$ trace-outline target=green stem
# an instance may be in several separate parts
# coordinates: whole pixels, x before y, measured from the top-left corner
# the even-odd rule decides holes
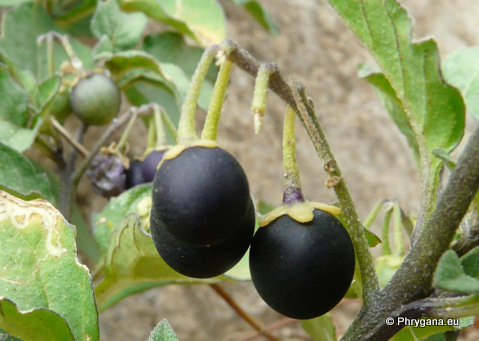
[[[201,89],[210,65],[219,49],[219,45],[213,45],[205,50],[192,78],[182,109],[178,129],[178,137],[177,142],[180,144],[185,144],[193,141],[197,139],[196,126],[195,121],[197,104]]]
[[[302,193],[300,179],[299,170],[297,165],[296,156],[295,124],[296,114],[290,106],[287,106],[284,118],[283,131],[283,156],[284,180],[283,205],[291,206],[299,202],[303,202],[305,201]]]
[[[390,222],[393,211],[392,207],[388,207],[386,211],[383,223],[382,230],[382,249],[381,254],[384,255],[389,255],[391,254],[391,250],[389,240]]]
[[[178,140],[177,139],[177,130],[175,126],[166,112],[167,111],[162,111],[162,115],[163,121],[166,125],[166,128],[171,135],[174,141]]]
[[[254,129],[256,134],[258,134],[262,124],[263,118],[265,113],[266,103],[266,96],[270,77],[273,73],[277,71],[276,65],[272,63],[263,63],[259,67],[255,82],[254,92],[253,97],[252,109],[254,116]]]
[[[164,109],[160,106],[155,104],[153,107],[153,110],[156,135],[156,141],[155,146],[158,148],[163,147],[167,144],[166,135],[164,129],[162,119],[163,114],[164,116]]]
[[[48,71],[48,75],[51,76],[55,72],[54,53],[53,38],[50,34],[46,39],[47,43],[47,57]]]
[[[372,300],[379,290],[379,281],[375,270],[374,261],[369,249],[368,242],[348,188],[342,178],[341,172],[327,141],[323,131],[317,119],[314,108],[304,92],[304,87],[300,82],[293,81],[292,91],[299,112],[299,116],[302,121],[319,156],[323,163],[323,166],[331,178],[339,179],[333,188],[339,201],[340,207],[347,223],[346,227],[352,239],[357,257],[362,278],[362,294],[365,304]]]
[[[219,120],[221,116],[221,112],[226,90],[228,85],[229,78],[233,64],[232,62],[227,59],[223,59],[214,88],[211,101],[209,106],[201,138],[203,139],[216,141]],[[226,54],[229,52],[226,50],[221,51]]]
[[[363,224],[365,228],[369,229],[379,213],[381,209],[386,202],[385,200],[381,200],[375,205],[373,209],[364,221]]]
[[[126,144],[129,136],[132,130],[138,114],[137,108],[133,107],[132,109],[131,107],[131,118],[130,118],[126,127],[116,147],[120,153]]]
[[[402,213],[398,201],[393,202],[393,220],[394,242],[394,254],[400,256],[405,255],[405,250],[404,239],[402,219]]]
[[[72,66],[77,70],[83,70],[83,64],[81,60],[77,57],[70,43],[67,35],[63,35],[55,31],[51,31],[39,36],[37,39],[38,44],[42,44],[46,39],[47,43],[49,39],[53,39],[57,41],[61,45],[68,57]]]

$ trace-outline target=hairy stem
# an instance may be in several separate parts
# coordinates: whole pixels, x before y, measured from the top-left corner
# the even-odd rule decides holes
[[[202,132],[201,138],[204,139],[216,141],[219,121],[220,118],[225,95],[233,63],[227,59],[224,59],[221,64],[215,84],[210,104],[208,110],[205,123]],[[230,46],[224,44],[221,51],[226,57],[230,50]]]
[[[295,123],[296,114],[290,106],[287,106],[283,127],[283,156],[284,180],[283,205],[293,205],[300,202],[304,202],[304,198],[302,192],[299,171],[297,164],[296,157]]]
[[[341,172],[329,148],[328,144],[313,110],[312,106],[304,94],[304,89],[297,83],[295,89],[297,99],[296,101],[292,89],[282,77],[278,69],[269,76],[269,88],[274,92],[287,104],[296,112],[306,129],[318,154],[323,162],[323,166],[330,176],[341,180]],[[340,203],[341,208],[348,224],[349,232],[351,233],[357,256],[362,277],[363,289],[363,297],[366,302],[372,298],[379,290],[379,282],[375,271],[373,259],[357,212],[355,208],[349,191],[344,181],[340,181],[334,188],[334,189]],[[237,48],[227,56],[233,63],[254,77],[257,75],[260,65],[257,60],[244,50]],[[301,104],[303,110],[298,109]]]
[[[391,328],[384,323],[386,318],[403,305],[428,297],[432,289],[432,279],[439,260],[443,253],[449,248],[459,224],[467,211],[479,187],[479,127],[476,130],[469,140],[439,199],[430,219],[426,222],[417,239],[404,261],[391,280],[380,294],[375,302],[370,306],[364,306],[358,316],[344,336],[344,340],[385,340],[390,336]]]
[[[213,45],[205,50],[192,78],[191,82],[182,107],[180,119],[178,127],[178,142],[179,144],[191,142],[197,139],[196,126],[195,121],[197,104],[201,89],[210,65],[219,49],[219,45]]]

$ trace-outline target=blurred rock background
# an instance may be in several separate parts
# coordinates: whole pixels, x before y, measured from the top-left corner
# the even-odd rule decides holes
[[[292,77],[303,82],[316,107],[319,118],[357,206],[360,215],[363,220],[377,201],[385,198],[398,199],[406,212],[414,214],[419,204],[420,184],[413,160],[405,140],[396,128],[370,86],[356,76],[359,63],[375,63],[352,33],[348,30],[325,0],[261,0],[281,28],[281,35],[271,37],[243,11],[226,0],[222,0],[228,24],[228,37],[261,61],[276,62],[285,79]],[[130,297],[100,315],[102,340],[146,340],[153,327],[164,318],[168,319],[181,341],[224,340],[249,340],[254,331],[207,286],[167,286]],[[268,97],[267,110],[260,135],[254,135],[251,108],[254,79],[239,69],[233,70],[218,137],[219,142],[239,159],[248,175],[253,195],[274,205],[281,204],[283,177],[281,155],[281,136],[284,105],[272,92]],[[464,0],[451,1],[445,0],[401,0],[416,22],[412,36],[416,39],[433,35],[438,43],[442,58],[458,49],[479,44],[477,25],[479,18],[479,2]],[[327,203],[335,200],[334,193],[324,186],[326,175],[306,134],[298,121],[297,136],[297,156],[305,195],[308,199]],[[265,325],[284,319],[264,304],[255,291],[251,283],[222,284],[246,311]],[[343,334],[361,304],[354,300],[345,300],[331,312],[338,334]],[[286,326],[275,330],[274,334],[285,340],[309,340],[297,322],[287,322]],[[461,336],[461,340],[477,340],[479,334],[473,328]],[[469,118],[468,122],[470,131],[477,124]],[[378,232],[379,221],[372,228]]]

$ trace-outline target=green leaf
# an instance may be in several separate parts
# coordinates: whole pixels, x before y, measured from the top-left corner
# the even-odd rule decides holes
[[[173,329],[166,319],[164,319],[155,327],[151,333],[149,338],[148,341],[178,341],[178,339]]]
[[[174,64],[180,67],[188,77],[190,80],[194,73],[204,51],[205,49],[188,45],[185,40],[180,34],[172,32],[163,32],[145,37],[142,49],[146,52],[155,57],[161,64]],[[209,82],[214,83],[218,72],[218,67],[212,65],[209,70],[206,78]]]
[[[470,276],[479,279],[479,247],[476,247],[463,256],[461,258],[461,262],[465,273]]]
[[[172,27],[179,32],[186,35],[200,43],[204,46],[208,46],[212,44],[221,42],[226,37],[226,26],[224,14],[220,5],[216,0],[205,0],[201,1],[193,0],[162,0],[161,2],[154,0],[120,0],[119,3],[122,9],[126,11],[140,11],[149,17]]]
[[[72,223],[76,226],[77,231],[76,242],[81,253],[89,258],[89,260],[93,263],[97,262],[100,256],[100,252],[89,226],[83,217],[81,212],[77,206],[74,206],[73,213],[71,219]]]
[[[37,79],[41,80],[49,75],[47,64],[46,44],[39,46],[37,43],[37,37],[50,31],[55,31],[62,32],[56,25],[52,18],[43,10],[43,6],[39,6],[33,3],[25,3],[6,12],[3,22],[2,36],[0,40],[0,49],[9,59],[19,65],[24,69],[30,70]],[[91,50],[74,39],[70,37],[70,42],[76,54],[80,58],[87,69],[93,68],[93,64],[91,58]],[[58,44],[54,44],[54,62],[57,70],[59,70],[61,63],[68,59],[64,51]]]
[[[448,55],[442,64],[442,68],[446,81],[460,90],[465,101],[468,110],[476,120],[479,120],[479,51],[479,47],[472,47],[460,50]]]
[[[98,56],[98,57],[102,59],[107,69],[109,69],[113,76],[117,79],[119,79],[125,75],[129,71],[136,69],[150,70],[164,77],[160,64],[156,61],[154,57],[142,51],[134,50],[128,50],[130,51],[119,52],[112,54],[104,53]]]
[[[34,101],[36,108],[36,113],[40,113],[47,108],[48,104],[52,101],[58,92],[60,88],[61,82],[61,78],[58,74],[54,74],[42,82],[38,85],[38,92],[37,96]]]
[[[454,328],[450,326],[435,326],[419,327],[407,326],[402,329],[395,335],[391,339],[391,341],[413,341],[422,340],[427,338],[436,334],[454,330]]]
[[[55,199],[52,188],[48,175],[44,172],[40,171],[31,163],[29,159],[13,149],[1,143],[0,144],[0,188],[8,192],[25,199],[42,198],[55,203]]]
[[[259,1],[251,0],[231,0],[236,4],[243,7],[250,15],[253,19],[257,21],[264,29],[275,35],[279,34],[280,30],[277,24],[270,14]]]
[[[59,212],[49,203],[43,200],[24,201],[5,192],[0,192],[0,240],[2,246],[0,250],[0,261],[2,265],[0,273],[0,296],[15,302],[19,311],[41,308],[47,308],[55,312],[66,320],[76,340],[99,340],[98,319],[91,279],[87,268],[78,261],[76,252],[75,235],[75,228],[67,223]]]
[[[21,153],[28,149],[33,143],[39,128],[41,124],[38,124],[32,129],[21,128],[7,121],[0,121],[0,144],[3,144],[11,148],[20,153]]]
[[[363,64],[359,70],[358,76],[364,79],[372,85],[373,85],[392,119],[401,132],[406,138],[411,149],[417,165],[419,165],[420,161],[418,142],[412,128],[408,117],[400,100],[397,96],[395,91],[389,82],[383,74],[370,68],[367,64]]]
[[[6,65],[0,63],[0,119],[10,122],[19,127],[25,127],[28,122],[28,94],[14,82],[10,75]]]
[[[74,341],[72,333],[66,320],[52,310],[41,308],[36,308],[21,312],[13,302],[5,298],[0,297],[0,327],[6,331],[11,335],[25,340],[38,341],[48,340],[55,341]],[[0,340],[5,340],[1,332],[0,333]]]
[[[93,49],[92,53],[94,59],[99,59],[101,55],[108,55],[113,53],[113,47],[112,43],[110,39],[107,35],[103,35],[99,40]]]
[[[125,297],[132,294],[154,287],[175,283],[184,283],[188,284],[203,283],[213,283],[218,281],[218,278],[206,279],[194,279],[181,275],[170,268],[162,259],[159,255],[150,236],[145,231],[141,229],[139,218],[135,212],[126,216],[118,227],[114,230],[104,263],[104,277],[102,281],[96,288],[96,296],[99,309],[101,311]]]
[[[147,22],[146,16],[142,13],[125,13],[120,10],[116,1],[112,0],[98,2],[96,11],[91,21],[91,30],[98,39],[105,35],[110,38],[114,50],[125,50],[133,48],[140,42],[142,34]]]
[[[5,341],[23,341],[22,339],[12,336],[4,330],[0,328],[0,340]]]
[[[454,251],[449,250],[444,253],[439,262],[434,277],[434,286],[438,288],[451,291],[466,292],[479,292],[479,280],[466,274],[460,259]]]
[[[411,37],[412,25],[407,13],[396,0],[349,1],[339,0],[328,0],[349,27],[354,32],[376,60],[406,115],[402,120],[406,119],[409,123],[416,139],[421,160],[421,174],[426,201],[431,204],[425,208],[426,218],[435,202],[438,174],[443,161],[430,153],[437,148],[442,148],[449,152],[457,146],[463,135],[465,116],[464,102],[458,90],[446,84],[443,80],[440,68],[437,44],[431,39],[412,42]]]
[[[172,93],[156,83],[153,83],[148,80],[140,79],[134,83],[134,85],[124,91],[130,103],[136,106],[141,106],[142,104],[155,103],[159,103],[165,110],[176,127],[178,124],[180,113],[180,101]]]
[[[130,213],[136,212],[138,203],[146,196],[151,196],[151,184],[145,184],[136,186],[124,192],[120,195],[111,199],[105,207],[103,211],[93,216],[93,229],[94,237],[99,248],[101,256],[105,255],[109,247],[111,238],[114,230],[119,226],[123,218]]]
[[[318,341],[333,341],[337,340],[335,329],[330,314],[325,314],[315,319],[305,320],[301,321],[301,324],[306,333],[311,336],[313,340]]]

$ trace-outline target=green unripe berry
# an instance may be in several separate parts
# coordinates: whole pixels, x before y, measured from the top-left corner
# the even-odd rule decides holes
[[[118,114],[121,103],[121,94],[119,88],[113,80],[105,74],[93,72],[82,78],[78,82],[73,88],[70,95],[70,101],[74,112],[85,124],[94,125],[104,125],[110,123],[114,117]]]

